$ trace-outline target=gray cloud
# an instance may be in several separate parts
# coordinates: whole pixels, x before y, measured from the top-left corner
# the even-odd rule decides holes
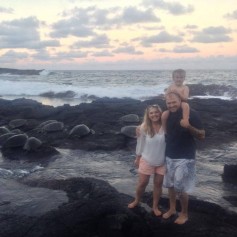
[[[91,39],[86,41],[87,40],[80,40],[76,42],[72,45],[72,48],[102,48],[106,48],[110,47],[109,41],[108,37],[104,34],[102,35],[95,36]]]
[[[101,70],[105,70],[109,69],[114,70],[120,69],[121,70],[136,70],[140,68],[144,70],[172,70],[175,68],[194,69],[236,69],[237,60],[237,56],[229,57],[225,56],[207,57],[197,57],[189,57],[187,58],[183,57],[177,58],[171,58],[167,57],[163,58],[159,58],[152,60],[139,59],[135,60],[122,60],[114,62],[108,59],[106,62],[90,61],[83,63],[79,64],[75,62],[73,65],[73,63],[67,64],[67,67],[71,69],[84,70],[89,70],[93,69],[94,70],[98,69]],[[56,61],[52,66],[57,66]],[[59,63],[58,68],[61,68],[61,65]]]
[[[143,4],[146,6],[148,6],[157,7],[167,11],[174,15],[180,15],[190,13],[194,11],[194,7],[191,5],[185,6],[181,4],[178,2],[168,2],[161,0],[143,0]]]
[[[166,32],[166,31],[162,31],[157,35],[156,35],[148,37],[144,37],[139,40],[141,40],[141,44],[146,47],[150,47],[152,44],[161,43],[177,42],[181,42],[182,40],[182,38],[181,37],[176,35],[172,35]]]
[[[191,41],[193,42],[208,43],[226,42],[229,42],[233,40],[227,35],[227,34],[231,32],[230,30],[225,28],[221,26],[217,26],[219,27],[212,27],[204,28],[201,32],[197,32],[196,34]]]
[[[176,46],[173,50],[173,52],[178,53],[194,53],[199,52],[199,50],[193,47],[187,46],[188,45],[183,45],[181,46]]]
[[[104,50],[100,52],[96,52],[92,54],[91,55],[95,57],[113,57],[114,55],[110,52],[106,50]]]
[[[160,48],[158,51],[163,53],[170,52],[171,52],[171,50],[164,48]]]
[[[140,55],[144,53],[142,51],[138,51],[134,48],[136,47],[130,46],[124,46],[120,47],[113,51],[115,53],[125,53],[127,54]]]
[[[0,23],[0,29],[1,27],[0,36],[0,42],[1,48],[28,48],[30,49],[54,46],[59,46],[59,42],[50,40],[46,41],[41,41],[38,29],[40,25],[40,21],[37,18],[33,17],[29,17],[27,18],[23,18],[11,21],[4,21]]]
[[[82,25],[80,21],[74,18],[72,19],[66,20],[62,20],[56,23],[52,26],[53,30],[50,34],[51,37],[56,38],[63,38],[72,35],[72,36],[83,37],[87,37],[93,35],[95,35],[94,34],[93,30],[89,27],[85,26],[84,23]]]
[[[0,7],[0,13],[2,13],[13,14],[14,10],[12,8],[8,8]]]
[[[57,57],[63,60],[66,59],[66,60],[70,60],[78,58],[86,58],[88,54],[88,52],[75,51],[71,51],[69,52],[60,52],[55,55]]]
[[[189,24],[185,26],[185,29],[197,29],[199,27],[196,25],[189,25]]]
[[[140,10],[135,7],[129,7],[125,9],[124,10],[121,16],[121,19],[117,19],[126,23],[133,23],[150,22],[159,22],[160,20],[153,12],[151,9],[145,10]]]
[[[0,62],[9,63],[17,62],[18,60],[25,59],[29,58],[29,54],[27,53],[21,52],[17,52],[13,50],[8,50],[7,52],[2,55],[1,54],[0,61]]]
[[[94,7],[82,8],[77,8],[77,7],[67,11],[65,11],[60,15],[64,18],[57,22],[52,25],[52,31],[50,34],[51,37],[67,37],[71,35],[79,37],[86,37],[95,35],[95,29],[109,29],[120,26],[128,24],[145,23],[154,22],[158,22],[161,20],[153,13],[152,9],[142,10],[135,7],[121,8],[99,9]]]
[[[38,53],[32,54],[32,58],[34,58],[34,60],[38,60],[43,61],[53,60],[55,58],[49,54],[45,49],[41,49],[36,52]]]
[[[235,19],[237,19],[237,10],[236,10],[231,13],[226,14],[224,17],[231,19],[237,20]]]

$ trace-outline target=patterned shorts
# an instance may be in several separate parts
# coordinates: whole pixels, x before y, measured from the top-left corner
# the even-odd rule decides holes
[[[195,187],[196,177],[195,172],[196,174],[195,167],[195,160],[191,159],[192,160],[186,159],[172,159],[168,157],[166,157],[166,173],[164,177],[163,187],[169,188],[174,187],[177,193],[178,192],[182,192],[191,193]]]

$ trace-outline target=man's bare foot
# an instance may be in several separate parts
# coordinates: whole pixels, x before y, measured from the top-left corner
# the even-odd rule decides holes
[[[163,214],[162,216],[164,219],[168,219],[169,218],[173,215],[177,213],[176,212],[175,210],[169,210],[169,211]]]
[[[136,207],[139,203],[138,201],[134,200],[132,203],[128,204],[128,208],[132,208]]]
[[[176,219],[174,223],[177,224],[181,225],[186,223],[188,220],[188,216],[183,214],[180,214],[178,218]]]
[[[162,212],[157,208],[153,208],[153,213],[154,211],[155,216],[161,216],[162,214]]]

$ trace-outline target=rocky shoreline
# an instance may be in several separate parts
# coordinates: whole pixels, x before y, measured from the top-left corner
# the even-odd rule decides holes
[[[32,237],[41,236],[147,236],[218,236],[237,236],[237,214],[227,211],[216,205],[198,200],[192,199],[190,205],[190,219],[182,228],[152,215],[150,209],[152,195],[148,192],[144,197],[144,203],[147,203],[147,207],[142,206],[131,210],[127,210],[127,203],[133,198],[118,192],[105,181],[89,178],[78,177],[67,179],[39,179],[24,178],[10,182],[1,181],[3,189],[19,187],[20,184],[32,198],[34,191],[38,193],[37,198],[41,197],[40,207],[37,201],[23,205],[10,206],[7,201],[0,203],[0,236],[28,236]],[[158,104],[165,108],[164,98],[156,98],[142,102],[128,98],[122,99],[101,98],[89,104],[84,103],[76,106],[67,105],[56,107],[43,105],[35,101],[24,99],[19,99],[11,101],[0,99],[0,128],[7,128],[9,132],[14,134],[19,139],[10,142],[0,138],[2,152],[4,159],[21,160],[25,162],[35,160],[49,160],[58,153],[57,148],[78,149],[89,151],[103,150],[107,151],[116,150],[131,150],[135,148],[134,127],[140,123],[145,107],[149,104]],[[198,143],[199,149],[216,147],[224,143],[236,141],[237,125],[237,100],[227,101],[217,99],[191,99],[190,103],[191,107],[199,111],[207,134],[206,141]],[[32,143],[30,151],[24,148],[26,141],[32,137],[36,138],[43,143],[34,149]],[[161,204],[163,210],[167,209],[167,199],[162,197]],[[20,134],[25,134],[24,138]],[[235,185],[233,191],[237,189]]]
[[[43,70],[27,69],[20,69],[4,68],[0,68],[0,74],[5,74],[20,75],[38,75],[44,70],[42,69]]]

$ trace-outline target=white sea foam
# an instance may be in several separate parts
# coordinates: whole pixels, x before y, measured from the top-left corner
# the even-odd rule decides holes
[[[122,98],[127,97],[142,100],[156,96],[164,93],[164,89],[172,82],[171,77],[171,71],[51,71],[43,70],[40,75],[29,75],[25,76],[21,75],[0,75],[1,86],[0,89],[0,96],[5,99],[14,99],[22,97],[33,99],[43,103],[57,106],[66,103],[72,104],[91,101],[87,98],[98,97]],[[195,84],[202,83],[207,85],[214,83],[218,85],[223,85],[230,86],[237,88],[236,80],[232,80],[237,77],[237,71],[219,71],[221,72],[211,71],[191,71],[187,73],[186,84]],[[199,96],[199,98],[207,98],[234,99],[237,93],[228,94],[228,91],[224,91],[222,95],[217,96],[214,92],[209,95],[203,96]],[[52,94],[62,93],[60,98],[51,98],[41,95],[47,92],[52,92]],[[71,91],[75,94],[74,98],[66,98],[71,93],[64,93],[67,91]]]
[[[40,75],[43,76],[48,76],[51,72],[52,71],[44,70],[40,72]]]
[[[215,98],[225,100],[232,100],[233,98],[229,96],[216,96],[207,95],[203,96],[193,96],[190,98],[194,98],[207,99],[211,99]]]

